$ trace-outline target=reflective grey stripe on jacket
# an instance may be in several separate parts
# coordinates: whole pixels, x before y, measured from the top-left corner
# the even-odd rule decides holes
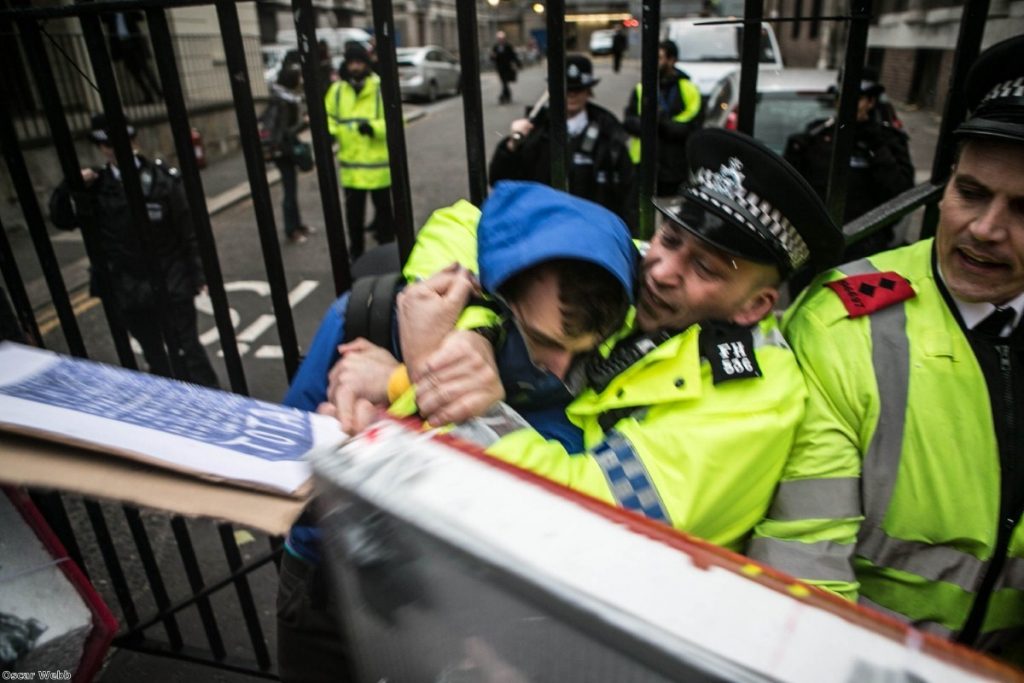
[[[751,557],[778,570],[803,579],[818,581],[831,581],[854,582],[856,579],[852,568],[851,559],[854,549],[854,544],[844,545],[829,541],[807,543],[755,536],[750,542],[748,553]]]
[[[339,166],[343,168],[354,169],[368,169],[389,168],[389,162],[369,163],[359,163],[344,161],[340,161]]]

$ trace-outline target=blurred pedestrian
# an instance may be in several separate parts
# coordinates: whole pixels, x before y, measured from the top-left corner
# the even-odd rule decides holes
[[[313,230],[302,223],[297,195],[297,179],[299,170],[311,170],[309,147],[298,140],[298,134],[308,126],[302,94],[301,68],[296,65],[287,65],[282,68],[271,90],[271,102],[267,105],[272,111],[265,116],[271,127],[269,131],[273,150],[273,160],[281,175],[283,194],[282,210],[285,235],[289,243],[298,244],[305,243]]]
[[[178,169],[166,166],[160,159],[151,161],[134,150],[135,129],[129,125],[127,131],[133,142],[133,151],[151,231],[150,255],[143,249],[139,226],[130,209],[104,113],[93,116],[90,137],[107,161],[103,167],[83,167],[80,172],[87,191],[73,200],[66,180],[57,187],[50,199],[51,220],[60,229],[71,230],[81,226],[80,216],[91,216],[89,227],[95,230],[94,238],[103,256],[104,277],[100,277],[93,263],[91,293],[102,298],[120,315],[124,325],[141,346],[151,373],[211,387],[218,387],[217,376],[198,337],[194,297],[206,289],[205,281],[186,197]],[[153,288],[154,279],[159,279],[165,292],[159,297]],[[150,264],[158,269],[156,273],[149,272]]]
[[[354,260],[365,251],[365,214],[367,193],[371,198],[375,209],[374,228],[376,241],[380,244],[394,240],[393,212],[390,192],[391,180],[384,113],[379,76],[371,71],[368,51],[361,43],[349,42],[345,49],[345,61],[339,74],[340,78],[328,90],[325,101],[329,132],[336,137],[338,145],[337,157],[340,167],[340,180],[343,191],[350,257]]]
[[[623,28],[620,26],[615,31],[612,44],[613,68],[614,73],[619,73],[624,52],[626,51],[628,42],[627,36]]]
[[[494,64],[502,85],[502,89],[499,99],[499,104],[507,104],[512,102],[512,93],[508,84],[517,81],[517,69],[522,66],[514,47],[509,44],[504,31],[497,31],[496,36],[496,44],[491,48],[490,59]]]
[[[159,81],[150,64],[151,55],[147,40],[140,25],[145,16],[143,12],[134,11],[130,12],[118,12],[101,15],[107,26],[108,38],[111,60],[123,62],[141,92],[143,103],[152,103],[157,98],[163,96]]]

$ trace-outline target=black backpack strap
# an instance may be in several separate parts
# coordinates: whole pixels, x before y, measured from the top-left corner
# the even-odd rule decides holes
[[[355,281],[352,287],[346,311],[344,341],[349,342],[362,337],[379,346],[391,351],[392,343],[392,314],[396,292],[402,279],[400,272],[366,276]]]

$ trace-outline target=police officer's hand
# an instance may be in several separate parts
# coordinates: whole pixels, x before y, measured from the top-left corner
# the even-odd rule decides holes
[[[85,167],[81,169],[81,175],[82,179],[86,186],[89,186],[97,180],[100,176],[91,168]]]
[[[345,431],[350,434],[358,430],[356,402],[363,399],[374,405],[383,406],[387,404],[387,386],[390,375],[399,364],[389,351],[359,337],[352,342],[340,345],[338,349],[341,357],[328,374],[328,401],[336,408],[336,416]]]
[[[425,364],[425,371],[415,386],[417,404],[420,414],[432,426],[456,423],[485,414],[494,404],[505,399],[505,393],[499,377],[493,349],[490,342],[483,336],[467,330],[456,330],[446,337],[440,348],[428,358]]]
[[[453,264],[426,280],[408,286],[397,296],[398,327],[400,334],[402,356],[407,366],[410,378],[415,384],[424,372],[424,363],[431,353],[438,349],[446,335],[454,328],[455,324],[477,286],[471,273],[457,264]]]
[[[364,121],[359,124],[358,128],[358,132],[363,135],[370,138],[374,137],[374,131],[372,127],[368,121]]]

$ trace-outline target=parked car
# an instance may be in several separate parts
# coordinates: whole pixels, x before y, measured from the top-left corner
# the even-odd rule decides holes
[[[420,98],[433,102],[440,94],[457,94],[461,92],[461,69],[458,61],[452,54],[437,46],[428,45],[421,47],[397,48],[396,53],[401,94],[404,99]]]
[[[591,34],[589,44],[589,49],[592,55],[596,56],[612,54],[615,34],[615,30],[603,30],[596,30]]]
[[[702,24],[710,19],[676,19],[663,22],[662,38],[674,41],[679,49],[678,68],[684,71],[699,89],[706,102],[717,84],[726,76],[740,66],[743,29],[742,25],[722,24]],[[770,25],[764,24],[761,30],[759,65],[761,71],[783,69],[782,57],[774,31]]]
[[[835,115],[837,100],[837,72],[833,70],[791,68],[772,71],[760,71],[758,75],[754,136],[776,152],[783,154],[789,136],[804,131],[810,122]],[[735,130],[738,124],[740,71],[736,69],[721,79],[710,95],[706,111],[706,125]],[[883,93],[874,114],[893,127],[902,128],[902,123]]]

